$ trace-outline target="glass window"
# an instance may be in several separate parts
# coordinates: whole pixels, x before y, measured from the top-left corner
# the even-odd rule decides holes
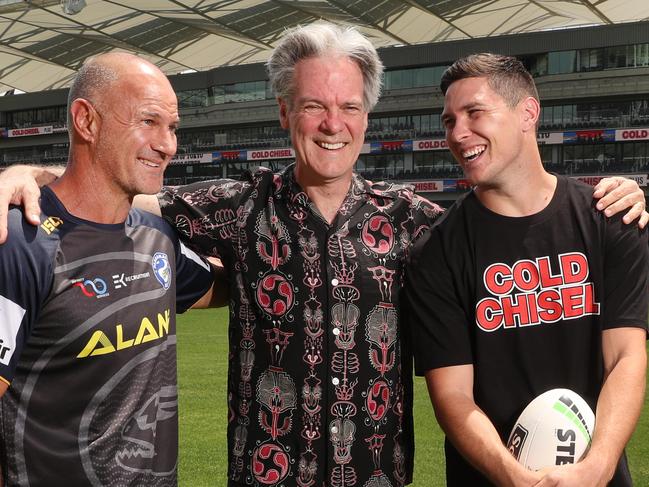
[[[449,66],[436,66],[438,67],[434,67],[433,80],[433,86],[439,86],[441,79],[443,74]]]
[[[527,65],[530,72],[533,76],[542,76],[548,74],[548,53],[543,53],[531,57],[527,59]]]
[[[560,51],[558,52],[552,52],[548,53],[548,74],[560,74],[574,72],[575,70],[575,65],[576,51]]]
[[[634,51],[634,61],[633,66],[649,66],[649,44],[639,44],[634,46],[633,45]]]
[[[221,104],[225,103],[225,91],[224,86],[220,85],[216,85],[209,88],[208,92],[211,105],[216,104]]]
[[[179,106],[181,108],[202,107],[207,106],[207,89],[198,89],[196,90],[190,90],[178,92],[177,94]]]
[[[413,87],[421,87],[432,86],[435,84],[434,73],[434,67],[427,67],[414,70]]]
[[[627,46],[616,46],[614,47],[610,47],[606,49],[606,68],[620,68],[628,66],[627,59]]]

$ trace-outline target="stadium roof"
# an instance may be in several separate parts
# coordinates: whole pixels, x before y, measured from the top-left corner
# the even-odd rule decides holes
[[[168,74],[204,70],[218,66],[264,61],[285,28],[321,19],[354,24],[367,34],[377,47],[463,39],[589,25],[601,25],[649,19],[649,0],[291,0],[0,0],[0,92],[15,89],[30,92],[64,87],[69,84],[76,70],[87,56],[111,50],[126,50],[142,55],[157,64]]]

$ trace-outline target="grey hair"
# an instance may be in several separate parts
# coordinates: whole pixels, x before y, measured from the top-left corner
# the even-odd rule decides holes
[[[95,106],[101,105],[101,98],[99,95],[103,92],[108,92],[111,84],[115,82],[119,77],[117,72],[111,67],[96,59],[100,56],[94,56],[87,59],[78,71],[69,90],[67,104],[67,124],[69,133],[72,133],[71,107],[73,102],[80,98],[88,100]]]
[[[376,50],[368,39],[352,26],[340,26],[326,22],[317,22],[304,26],[300,26],[287,30],[274,50],[267,64],[267,69],[272,89],[276,97],[284,99],[290,107],[295,88],[294,83],[295,64],[304,59],[332,55],[346,56],[358,65],[363,77],[364,90],[363,97],[363,107],[368,112],[372,110],[378,101],[381,92],[383,65]]]

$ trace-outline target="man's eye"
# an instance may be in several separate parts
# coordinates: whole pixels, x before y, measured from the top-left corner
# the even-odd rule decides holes
[[[304,111],[308,113],[318,113],[322,111],[323,110],[322,106],[318,105],[307,105],[305,106],[304,107]]]
[[[155,122],[151,119],[146,119],[143,121],[145,125],[153,125],[154,123]]]

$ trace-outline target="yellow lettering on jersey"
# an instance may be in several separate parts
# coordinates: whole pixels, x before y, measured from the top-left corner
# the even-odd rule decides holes
[[[63,220],[57,217],[48,217],[41,225],[41,227],[48,235],[52,233],[59,226],[63,224]]]
[[[162,314],[158,313],[157,317],[158,319],[158,334],[161,336],[167,335],[169,332],[170,312],[167,308],[164,313],[164,317]]]
[[[135,339],[135,345],[148,342],[156,339],[161,337],[157,333],[153,325],[149,319],[145,317],[142,321],[139,328],[138,333]]]
[[[78,358],[84,358],[90,355],[101,355],[111,353],[115,351],[115,349],[110,340],[101,330],[96,330],[93,334],[87,344],[77,357]]]
[[[123,329],[121,324],[120,324],[116,326],[117,340],[117,345],[116,349],[121,350],[127,348],[132,347],[134,343],[134,339],[126,340],[123,339]]]
[[[90,356],[104,355],[152,341],[163,337],[169,334],[170,316],[170,310],[168,309],[161,313],[157,313],[158,326],[157,330],[149,318],[145,317],[142,318],[135,338],[125,339],[124,334],[124,326],[120,324],[115,325],[115,346],[107,334],[100,330],[95,331],[84,348],[77,356],[77,358],[86,358]]]

